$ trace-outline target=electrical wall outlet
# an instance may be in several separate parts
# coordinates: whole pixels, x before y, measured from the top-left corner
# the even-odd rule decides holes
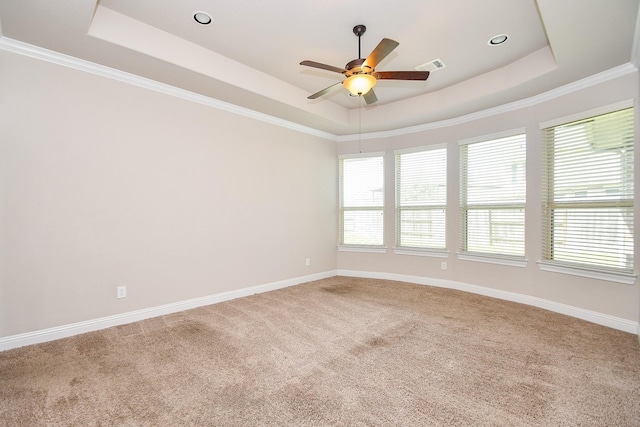
[[[311,265],[311,261],[310,258],[306,258],[305,260],[305,264],[306,266],[310,266]]]
[[[121,286],[117,287],[117,298],[125,298],[126,296],[126,286]]]
[[[441,263],[441,269],[443,270],[447,270],[447,263],[448,262],[444,261],[442,262]]]

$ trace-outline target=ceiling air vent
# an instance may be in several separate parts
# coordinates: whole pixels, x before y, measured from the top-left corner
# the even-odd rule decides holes
[[[427,71],[432,72],[437,71],[446,67],[446,65],[439,59],[435,59],[426,63],[415,67],[416,70],[421,71]]]

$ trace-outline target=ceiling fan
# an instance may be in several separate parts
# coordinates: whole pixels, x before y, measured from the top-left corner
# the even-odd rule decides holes
[[[353,96],[363,96],[368,105],[376,102],[377,98],[372,88],[379,80],[425,80],[429,77],[430,71],[376,71],[375,67],[400,44],[396,41],[385,38],[379,43],[366,59],[361,58],[361,37],[366,31],[366,26],[357,24],[353,29],[353,33],[358,37],[358,58],[349,62],[344,69],[308,60],[301,61],[300,65],[312,67],[335,72],[342,74],[347,77],[344,81],[339,82],[309,96],[308,99],[315,99],[332,91],[342,84]]]

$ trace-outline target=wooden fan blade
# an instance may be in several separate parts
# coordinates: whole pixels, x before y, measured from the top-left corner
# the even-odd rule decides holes
[[[313,61],[305,60],[300,63],[300,65],[301,65],[322,69],[339,73],[343,74],[346,70],[342,68],[335,67],[330,65],[320,63]]]
[[[361,67],[369,67],[373,69],[389,54],[400,44],[393,40],[384,38],[376,47],[367,58]]]
[[[430,73],[429,71],[382,71],[380,72],[374,72],[373,75],[376,79],[403,80],[425,80],[429,77]]]
[[[367,105],[373,104],[374,103],[378,101],[378,99],[373,89],[370,89],[367,93],[363,95],[364,98]]]
[[[328,93],[332,91],[342,85],[342,82],[338,82],[326,88],[307,97],[307,99],[315,99]]]

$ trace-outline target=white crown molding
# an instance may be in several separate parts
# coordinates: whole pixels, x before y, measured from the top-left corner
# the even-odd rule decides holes
[[[326,139],[336,142],[336,136],[332,134],[256,111],[212,98],[126,72],[60,53],[5,37],[0,37],[0,50],[14,53],[96,75],[185,100],[197,103],[278,126]]]
[[[619,66],[568,84],[563,86],[538,95],[465,115],[449,119],[408,127],[387,131],[375,132],[362,134],[344,135],[336,137],[338,142],[351,141],[361,139],[365,140],[372,139],[387,138],[422,132],[430,130],[454,126],[489,117],[514,111],[543,103],[620,77],[637,72],[638,68],[633,63],[628,63]]]
[[[0,49],[100,76],[215,108],[303,133],[338,142],[350,141],[360,139],[373,139],[393,137],[453,126],[513,111],[535,105],[638,71],[637,63],[640,62],[640,31],[637,26],[632,58],[631,62],[535,96],[492,108],[449,119],[386,131],[339,136],[222,101],[115,69],[5,37],[0,36]]]

